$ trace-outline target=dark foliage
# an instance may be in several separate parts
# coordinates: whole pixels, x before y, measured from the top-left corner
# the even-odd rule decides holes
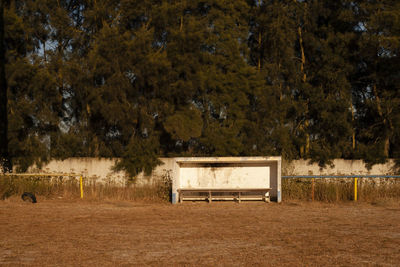
[[[149,172],[158,164],[160,156],[226,156],[283,155],[286,159],[308,158],[323,166],[335,158],[364,159],[369,165],[400,157],[400,3],[392,0],[374,1],[324,0],[302,1],[221,0],[197,1],[114,0],[110,1],[51,0],[10,0],[4,6],[4,17],[0,16],[0,31],[1,131],[1,158],[8,159],[22,170],[35,163],[39,165],[50,158],[83,157],[120,157],[116,169],[123,169],[134,176],[142,171]]]

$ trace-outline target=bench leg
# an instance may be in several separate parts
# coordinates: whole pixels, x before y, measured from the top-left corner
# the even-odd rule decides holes
[[[241,192],[239,192],[238,195],[238,203],[241,203]]]
[[[264,195],[263,199],[266,203],[270,203],[270,197],[268,192]]]
[[[212,195],[211,191],[209,191],[208,200],[209,203],[213,202],[212,201]]]

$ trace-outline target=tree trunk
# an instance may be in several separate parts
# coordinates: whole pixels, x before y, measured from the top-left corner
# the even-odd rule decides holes
[[[352,104],[351,103],[351,108],[352,124],[352,150],[355,151],[356,143],[355,129],[354,124],[355,119],[354,116],[354,109]]]
[[[259,51],[258,55],[257,70],[260,71],[261,69],[261,57],[262,55],[261,48],[262,50],[261,45],[262,36],[260,26],[259,24],[258,41],[258,53]],[[261,11],[261,0],[258,0],[258,7]]]
[[[387,137],[386,135],[384,143],[384,154],[385,158],[389,158],[390,141],[389,136],[388,135]]]
[[[257,67],[259,72],[261,69],[261,53],[262,55],[261,50],[261,30],[259,30],[258,43],[259,54],[258,58],[258,62],[257,66],[258,65]]]
[[[298,28],[299,39],[299,43],[301,52],[301,71],[303,74],[303,80],[302,78],[303,83],[305,83],[307,79],[307,77],[304,68],[306,59],[305,58],[304,47],[303,45],[302,30],[300,26]]]
[[[389,130],[392,132],[390,133],[386,133],[386,135],[384,138],[384,150],[383,152],[385,157],[388,158],[389,156],[390,143],[390,139],[389,137],[390,135],[393,131],[393,125],[390,120],[387,119],[382,110],[382,105],[381,100],[378,94],[376,84],[374,84],[373,87],[373,91],[375,98],[376,105],[379,116],[381,117],[384,128],[387,128],[384,130]]]
[[[305,70],[305,65],[306,61],[304,49],[302,34],[302,29],[300,25],[298,28],[299,39],[299,43],[301,55],[301,72],[303,75],[302,80],[303,84],[307,82],[307,76]],[[306,141],[305,148],[303,145],[300,149],[300,153],[301,157],[303,157],[309,154],[310,144],[310,136],[307,132],[307,129],[309,125],[309,121],[306,119],[304,123],[304,127],[302,127],[306,132]],[[306,110],[306,114],[307,116],[308,110]]]

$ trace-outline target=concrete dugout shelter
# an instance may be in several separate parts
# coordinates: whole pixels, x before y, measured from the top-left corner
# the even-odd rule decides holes
[[[246,191],[246,189],[255,191],[268,188],[270,198],[281,203],[281,157],[189,157],[183,158],[174,158],[172,181],[172,203],[177,203],[181,198],[184,190],[191,191],[212,190],[224,192],[235,192]]]

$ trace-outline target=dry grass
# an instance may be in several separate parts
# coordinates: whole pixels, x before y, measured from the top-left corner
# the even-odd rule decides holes
[[[72,177],[47,177],[25,176],[0,176],[0,199],[6,199],[12,196],[19,196],[24,192],[32,192],[36,195],[51,199],[57,198],[74,199],[80,198],[80,190],[79,179]],[[95,180],[84,179],[83,190],[84,198],[90,200],[141,200],[157,202],[170,201],[171,181],[170,176],[164,176],[158,181],[150,185],[143,185],[139,186],[128,183],[124,186],[113,182],[103,183],[96,182]]]
[[[388,178],[376,179],[367,179],[363,178],[358,180],[358,200],[368,202],[391,200],[400,200],[400,179],[392,179]],[[314,198],[316,201],[331,202],[336,202],[349,201],[354,199],[354,179],[334,178],[330,179],[315,179],[314,190]],[[283,179],[282,184],[282,195],[284,201],[291,200],[312,200],[312,180],[303,178],[304,179],[294,178],[292,179]]]
[[[27,265],[32,266],[353,266],[357,265],[376,266],[396,266],[400,261],[400,209],[399,202],[383,202],[376,205],[349,202],[340,204],[300,202],[293,201],[280,204],[255,202],[237,204],[232,202],[196,203],[187,202],[178,205],[162,204],[151,204],[141,201],[122,201],[50,200],[39,197],[37,204],[24,203],[18,198],[12,197],[0,203],[0,265],[5,266]]]

